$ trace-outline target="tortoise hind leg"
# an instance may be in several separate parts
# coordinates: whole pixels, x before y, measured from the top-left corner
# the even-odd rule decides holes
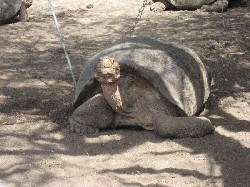
[[[226,11],[228,7],[228,2],[229,4],[228,0],[217,0],[216,2],[210,5],[203,5],[200,10],[204,12],[216,12],[220,13]]]
[[[26,11],[26,6],[24,1],[22,1],[22,2],[19,13],[19,20],[22,21],[29,21],[28,14],[27,9]]]
[[[174,117],[170,116],[162,115],[157,117],[154,123],[154,129],[156,133],[163,137],[183,138],[196,137],[202,137],[209,134],[212,134],[215,130],[210,121],[210,120],[204,117]]]
[[[104,94],[97,94],[81,105],[75,110],[69,120],[70,126],[70,130],[76,133],[81,134],[91,134],[96,133],[100,130],[98,129],[103,129],[108,127],[111,126],[114,119],[115,114],[114,112],[105,99],[103,95]]]

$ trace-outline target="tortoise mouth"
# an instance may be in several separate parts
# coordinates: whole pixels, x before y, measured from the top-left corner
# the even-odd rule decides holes
[[[120,75],[120,67],[118,63],[113,59],[115,58],[105,57],[104,58],[100,58],[100,60],[98,64],[95,69],[95,78],[101,83],[111,83],[115,82],[119,79]]]
[[[98,69],[95,73],[95,78],[101,83],[110,83],[115,82],[119,79],[120,75],[119,73],[114,70],[116,69],[110,68],[101,68],[101,70],[100,68],[98,72]]]

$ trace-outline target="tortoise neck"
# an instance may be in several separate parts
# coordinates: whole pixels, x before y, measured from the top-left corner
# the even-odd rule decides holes
[[[103,92],[104,95],[107,101],[113,109],[113,110],[117,111],[121,109],[123,104],[122,101],[119,88],[118,85],[118,81],[111,83],[102,83],[101,85]]]

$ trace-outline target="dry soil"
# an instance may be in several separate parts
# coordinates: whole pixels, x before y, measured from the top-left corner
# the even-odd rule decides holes
[[[52,0],[62,30],[76,77],[78,78],[84,64],[92,56],[111,42],[128,35],[153,37],[165,42],[174,42],[185,45],[195,50],[211,70],[213,78],[212,93],[212,101],[203,114],[208,117],[216,128],[216,133],[203,138],[191,139],[163,139],[150,132],[139,129],[119,129],[101,132],[95,135],[81,136],[72,133],[67,129],[68,119],[72,112],[72,103],[74,96],[74,87],[65,57],[57,36],[55,25],[48,6],[48,2],[44,0],[34,0],[33,4],[29,9],[30,21],[26,23],[18,23],[0,26],[0,185],[5,187],[14,186],[84,186],[89,187],[103,186],[107,187],[138,186],[181,187],[185,186],[214,187],[246,187],[250,185],[250,106],[250,62],[250,19],[249,6],[239,6],[231,7],[226,13],[205,13],[198,11],[188,11],[150,12],[148,7],[140,9],[142,5],[142,0],[90,0],[86,1],[78,0]],[[141,10],[141,21],[136,18],[140,11]]]

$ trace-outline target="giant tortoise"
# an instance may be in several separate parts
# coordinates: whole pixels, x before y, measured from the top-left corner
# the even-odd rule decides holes
[[[27,21],[28,20],[28,16],[26,8],[30,7],[32,4],[33,0],[0,0],[0,24],[14,22],[17,17],[19,16],[19,20],[23,21]]]
[[[70,129],[74,132],[83,134],[96,133],[100,129],[113,128],[117,126],[140,126],[147,130],[153,130],[158,134],[164,137],[175,137],[179,138],[190,137],[201,137],[214,132],[214,128],[206,117],[196,117],[202,111],[204,104],[208,98],[210,93],[209,76],[206,68],[196,53],[192,50],[186,47],[171,43],[163,43],[157,40],[144,37],[132,37],[122,39],[96,54],[85,65],[78,81],[76,89],[74,106],[76,108],[69,120],[70,124]]]
[[[150,10],[155,11],[169,10],[173,9],[186,10],[193,10],[200,9],[201,11],[208,12],[222,12],[227,10],[228,6],[228,0],[151,0],[147,3],[150,4],[151,4]]]

